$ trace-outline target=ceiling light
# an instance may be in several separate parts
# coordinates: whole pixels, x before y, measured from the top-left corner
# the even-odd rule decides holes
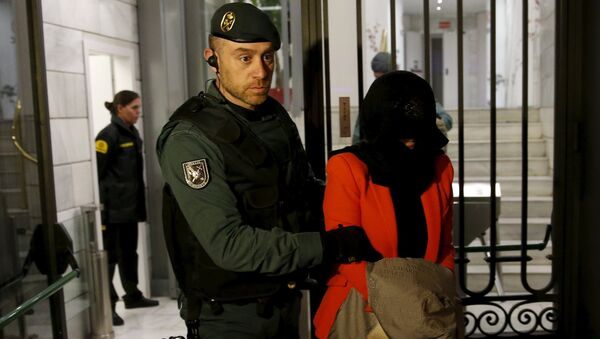
[[[437,0],[438,5],[439,4],[442,4],[443,0]]]
[[[441,6],[437,6],[436,9],[437,11],[441,11]]]

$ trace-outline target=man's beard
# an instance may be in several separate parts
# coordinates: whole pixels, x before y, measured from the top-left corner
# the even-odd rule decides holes
[[[228,94],[245,103],[252,106],[257,106],[265,102],[268,96],[268,89],[270,84],[270,80],[266,81],[256,84],[252,84],[244,87],[240,86],[236,86],[227,80],[222,78],[221,79],[221,87],[227,90]],[[250,88],[255,85],[268,88],[264,92],[264,94],[253,93]]]

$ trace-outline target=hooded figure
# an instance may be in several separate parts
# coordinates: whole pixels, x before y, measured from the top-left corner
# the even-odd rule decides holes
[[[324,202],[324,210],[326,229],[334,229],[344,225],[359,225],[363,227],[372,245],[385,259],[372,263],[362,262],[338,265],[328,282],[328,288],[314,320],[317,336],[321,338],[368,337],[372,333],[383,330],[390,338],[412,338],[415,332],[434,333],[423,327],[415,328],[397,318],[397,310],[390,311],[389,304],[381,301],[392,300],[405,311],[418,314],[420,302],[441,305],[436,314],[444,319],[421,319],[428,324],[441,324],[441,333],[454,333],[455,296],[451,295],[442,300],[430,300],[403,298],[416,290],[394,282],[395,276],[379,275],[378,265],[385,272],[402,270],[410,262],[418,277],[409,281],[442,282],[440,290],[432,291],[429,284],[416,283],[416,288],[425,292],[417,295],[437,295],[441,290],[454,292],[454,249],[452,245],[452,183],[454,172],[449,159],[441,149],[448,141],[436,126],[435,99],[430,85],[417,75],[404,71],[394,71],[377,78],[364,98],[360,116],[361,142],[334,153],[327,165],[327,183]],[[414,258],[418,264],[413,265],[414,261],[398,258]],[[414,325],[425,324],[417,320]],[[431,265],[440,268],[432,270]]]
[[[406,71],[394,71],[377,78],[368,91],[364,99],[359,123],[364,135],[363,139],[370,143],[378,143],[397,140],[403,138],[420,138],[430,150],[439,150],[449,142],[436,127],[436,113],[435,98],[432,90],[428,83],[416,74]]]
[[[423,208],[420,197],[434,179],[436,158],[443,153],[442,148],[448,143],[448,139],[437,129],[436,120],[435,99],[431,88],[425,80],[411,72],[403,71],[397,71],[384,74],[372,84],[364,99],[359,124],[364,137],[360,143],[348,149],[354,153],[368,166],[370,174],[374,183],[389,187],[394,205],[398,227],[411,236],[399,239],[399,253],[401,257],[423,257],[427,238]]]

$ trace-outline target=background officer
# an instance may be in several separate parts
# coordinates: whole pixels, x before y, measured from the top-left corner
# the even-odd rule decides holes
[[[373,249],[362,230],[357,227],[347,227],[321,235],[317,230],[320,225],[314,214],[321,214],[322,197],[312,193],[318,190],[313,176],[296,127],[283,107],[268,95],[275,63],[275,53],[280,47],[280,38],[277,30],[266,14],[248,3],[230,3],[219,8],[212,17],[208,48],[204,52],[204,57],[217,76],[206,92],[190,99],[175,112],[163,129],[157,143],[157,152],[165,181],[163,215],[166,242],[175,274],[185,297],[182,313],[188,327],[188,338],[298,338],[299,295],[298,286],[306,276],[305,270],[323,263],[379,259],[380,255]],[[310,202],[317,206],[311,210]]]
[[[98,133],[96,140],[96,150],[101,202],[103,206],[101,213],[102,217],[102,230],[104,247],[108,254],[111,301],[113,316],[113,325],[123,325],[124,321],[115,311],[115,304],[119,298],[112,283],[116,264],[118,263],[120,278],[126,294],[123,298],[126,308],[150,307],[159,305],[158,301],[144,298],[141,291],[137,288],[138,280],[138,257],[137,252],[138,222],[146,220],[143,174],[142,141],[139,136],[138,131],[134,125],[140,116],[141,100],[138,94],[132,91],[125,90],[117,93],[114,97],[113,102],[105,102],[105,106],[111,113],[111,123]]]

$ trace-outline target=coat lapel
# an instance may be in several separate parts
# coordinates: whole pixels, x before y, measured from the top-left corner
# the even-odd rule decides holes
[[[394,208],[389,188],[375,184],[371,180],[370,185],[374,200],[377,206],[377,210],[380,214],[378,219],[382,221],[378,228],[379,228],[375,234],[379,235],[380,239],[378,239],[385,247],[384,257],[397,257],[397,248],[398,244],[397,237],[397,228]],[[367,200],[371,200],[368,197]]]

